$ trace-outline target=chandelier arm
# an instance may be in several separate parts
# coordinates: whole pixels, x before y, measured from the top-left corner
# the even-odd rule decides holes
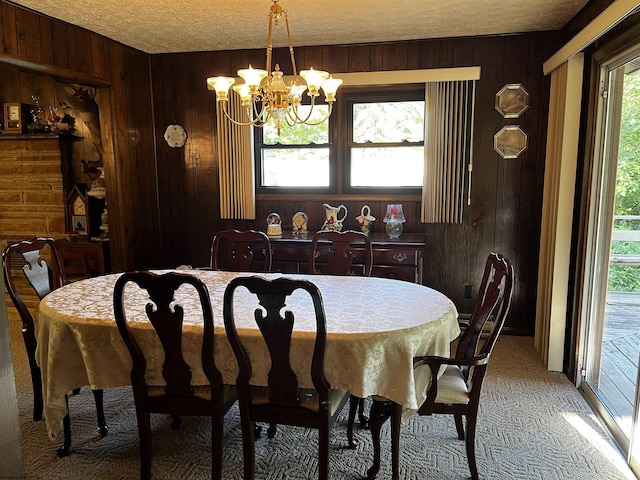
[[[312,100],[311,107],[307,115],[303,120],[298,114],[298,106],[292,106],[287,113],[289,118],[296,124],[307,124],[307,122],[311,116],[313,112],[315,105],[313,99]]]
[[[252,118],[249,122],[243,122],[236,120],[229,115],[227,108],[227,101],[221,101],[222,106],[222,110],[226,118],[234,124],[241,126],[261,126],[265,122],[261,122],[259,117]]]
[[[310,114],[305,121],[299,123],[303,123],[310,126],[315,126],[325,122],[330,116],[332,112],[333,107],[333,103],[331,103],[330,102],[328,111],[326,116],[325,116],[321,119],[315,122],[309,122],[308,120],[310,116]]]
[[[312,126],[318,125],[324,122],[328,119],[332,112],[333,106],[333,102],[328,103],[329,108],[326,116],[319,120],[315,122],[310,122],[308,121],[312,114],[315,107],[315,99],[316,98],[312,97],[311,102],[311,107],[307,116],[303,119],[298,116],[298,111],[297,107],[293,107],[291,110],[293,113],[293,117],[290,112],[287,112],[292,121],[294,122],[293,125],[289,124],[291,126],[298,124],[304,124]]]
[[[271,117],[271,113],[269,109],[266,108],[266,104],[263,100],[259,101],[253,100],[251,107],[247,106],[247,115],[254,119],[255,122],[258,119],[260,119],[260,124],[254,123],[254,125],[261,126],[268,122]],[[258,110],[257,105],[258,103],[262,105],[262,109]]]

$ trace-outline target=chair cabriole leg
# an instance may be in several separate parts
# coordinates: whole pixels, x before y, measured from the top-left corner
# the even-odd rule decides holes
[[[103,393],[102,389],[98,390],[92,390],[94,397],[96,408],[98,424],[98,429],[101,437],[105,437],[108,433],[109,430],[106,421],[104,412]]]
[[[367,480],[374,480],[379,472],[381,460],[380,432],[382,426],[390,416],[390,402],[380,401],[374,399],[370,411],[369,421],[373,444],[374,455],[372,467],[367,472]]]

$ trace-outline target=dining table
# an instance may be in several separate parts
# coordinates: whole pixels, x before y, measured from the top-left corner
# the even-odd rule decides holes
[[[225,333],[222,300],[226,286],[234,277],[255,275],[270,279],[285,277],[309,280],[320,289],[325,310],[327,334],[325,360],[325,374],[332,388],[345,390],[361,398],[372,396],[383,397],[395,405],[403,420],[412,416],[423,402],[430,379],[429,369],[413,370],[413,357],[420,355],[450,356],[450,343],[460,334],[456,306],[447,296],[426,286],[394,279],[373,277],[237,272],[192,269],[179,271],[199,277],[209,289],[214,316],[214,359],[225,383],[234,384],[239,369]],[[113,305],[114,284],[121,274],[117,273],[80,280],[58,288],[43,298],[38,307],[37,324],[38,345],[36,357],[41,369],[46,427],[50,438],[56,438],[62,431],[63,418],[69,413],[65,395],[76,388],[87,385],[96,390],[130,385],[131,359],[116,326]],[[309,298],[301,291],[288,298],[287,307],[297,314],[291,349],[292,366],[298,375],[301,387],[312,387],[307,360],[314,344],[315,319]],[[148,381],[162,383],[162,368],[161,347],[150,326],[143,328],[144,306],[150,302],[144,291],[128,286],[125,292],[125,304],[135,329],[138,318],[141,347],[149,359]],[[199,357],[201,342],[202,323],[196,308],[197,297],[187,289],[176,292],[175,302],[185,308],[182,344],[186,360],[193,368],[192,384],[206,384]],[[239,289],[233,299],[238,332],[252,357],[269,357],[254,318],[255,305],[249,293]],[[258,362],[263,365],[253,371],[252,383],[266,385],[269,362]],[[171,270],[153,270],[161,274]]]

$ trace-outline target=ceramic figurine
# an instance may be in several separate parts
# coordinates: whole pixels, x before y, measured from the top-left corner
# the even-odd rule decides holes
[[[292,220],[292,231],[293,235],[297,235],[304,236],[308,233],[308,219],[307,215],[303,212],[298,212],[293,215]]]
[[[362,232],[369,236],[371,227],[376,218],[370,214],[370,208],[368,205],[364,205],[361,210],[361,214],[356,218],[360,226]]]
[[[341,231],[343,226],[343,222],[347,215],[347,208],[343,205],[336,207],[331,206],[327,204],[323,204],[325,211],[325,217],[326,219],[322,227],[322,230],[328,230]],[[340,215],[341,210],[343,209],[344,213],[341,218]]]

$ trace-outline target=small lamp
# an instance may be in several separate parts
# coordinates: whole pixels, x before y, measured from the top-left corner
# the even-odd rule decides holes
[[[386,232],[391,239],[399,238],[403,231],[403,224],[406,220],[403,213],[402,204],[388,204],[386,214],[383,220]]]

